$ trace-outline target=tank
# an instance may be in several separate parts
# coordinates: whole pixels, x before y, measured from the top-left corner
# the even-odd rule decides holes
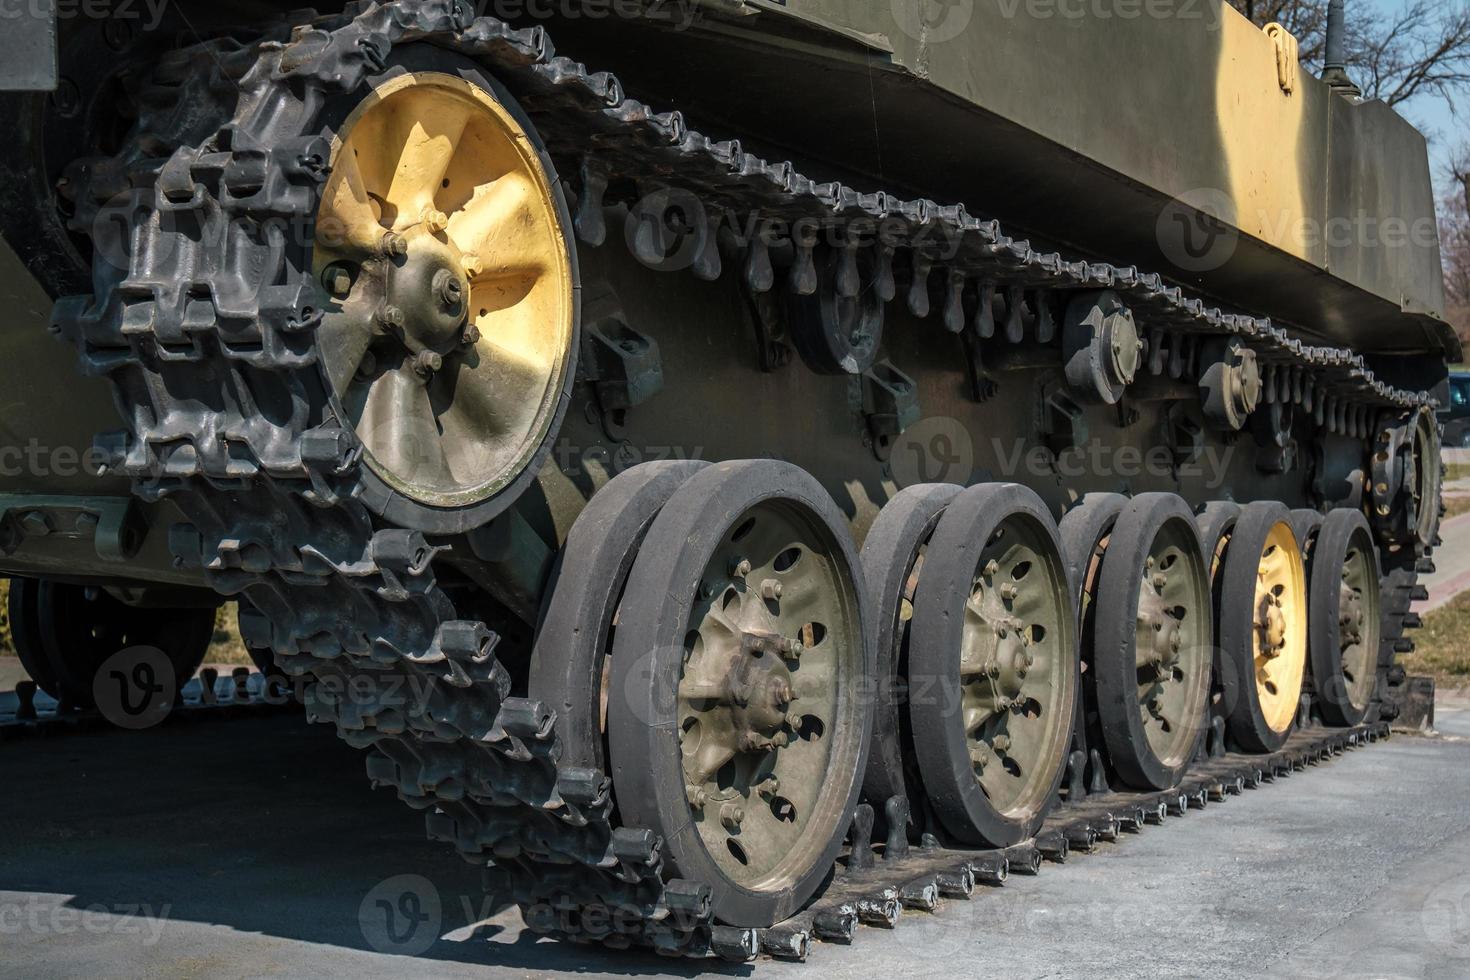
[[[1425,140],[1391,110],[1301,69],[1294,38],[1206,0],[1195,17],[1037,17],[1004,0],[884,5],[843,0],[569,3],[531,13],[432,0],[300,12],[268,4],[174,4],[146,16],[26,22],[17,37],[44,53],[7,74],[0,278],[6,297],[0,571],[12,577],[11,622],[28,670],[71,711],[98,708],[98,680],[122,648],[176,683],[204,656],[199,625],[228,601],[259,664],[365,756],[370,779],[426,813],[428,832],[487,869],[487,886],[547,935],[689,956],[805,958],[811,938],[850,940],[858,922],[880,924],[1166,813],[1182,811],[1384,732],[1400,708],[1417,575],[1431,569],[1440,512],[1440,403],[1460,347],[1447,325]]]

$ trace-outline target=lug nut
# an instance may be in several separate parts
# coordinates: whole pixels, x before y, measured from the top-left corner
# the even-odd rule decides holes
[[[444,231],[448,224],[448,218],[445,213],[431,207],[426,207],[421,214],[421,220],[429,232],[436,234]]]
[[[427,375],[439,371],[442,367],[442,357],[437,352],[426,350],[418,353],[414,359],[414,370],[421,375]]]
[[[380,254],[389,257],[403,257],[407,255],[408,247],[407,239],[395,232],[389,231],[383,234],[379,240],[377,249]]]
[[[1004,599],[1008,601],[1013,601],[1019,596],[1019,587],[1013,583],[1005,583],[1001,589],[1001,594]]]
[[[995,750],[1002,751],[1007,751],[1011,746],[1011,741],[1008,736],[1002,733],[995,736],[992,741],[992,745]]]
[[[331,295],[337,298],[344,298],[350,293],[353,281],[350,271],[343,265],[335,263],[328,266],[322,274],[322,283]]]
[[[706,791],[701,787],[692,785],[686,785],[686,796],[691,807],[697,810],[703,809],[707,799]]]
[[[473,279],[482,273],[484,268],[483,263],[479,256],[474,254],[466,254],[461,257],[461,267],[467,277]]]
[[[734,577],[744,578],[749,575],[752,569],[752,563],[747,559],[740,558],[736,559],[732,559],[730,565],[730,574]]]
[[[377,316],[378,322],[384,327],[392,329],[402,329],[405,319],[402,310],[392,304],[386,304],[378,309]]]
[[[1153,584],[1155,589],[1162,592],[1167,584],[1167,577],[1162,574],[1156,574],[1153,579]]]
[[[779,792],[780,784],[778,777],[771,775],[757,786],[757,790],[760,796],[767,801],[771,799]]]
[[[726,830],[731,833],[738,831],[745,817],[744,808],[735,802],[727,802],[722,806],[720,815],[721,821]]]
[[[466,325],[461,336],[461,344],[464,346],[473,346],[479,342],[482,337],[481,331],[475,324],[471,323]]]
[[[994,577],[999,571],[999,562],[993,559],[988,562],[983,571],[984,576],[989,577]]]
[[[761,594],[765,600],[779,600],[782,594],[782,585],[780,581],[775,579],[767,579],[761,582]]]

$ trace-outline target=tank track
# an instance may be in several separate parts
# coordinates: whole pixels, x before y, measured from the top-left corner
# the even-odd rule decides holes
[[[98,436],[110,470],[129,475],[144,499],[172,496],[193,524],[169,532],[177,563],[204,568],[213,587],[256,608],[248,640],[272,647],[287,674],[309,677],[307,713],[368,754],[369,777],[428,813],[429,835],[454,843],[473,863],[494,865],[488,887],[520,903],[533,930],[620,946],[646,943],[662,953],[747,959],[757,953],[757,933],[712,925],[706,885],[661,879],[660,841],[649,831],[614,826],[609,781],[599,772],[561,767],[555,716],[544,705],[510,696],[511,678],[495,656],[496,635],[480,621],[462,618],[432,569],[438,547],[417,532],[380,526],[356,496],[360,447],[332,410],[316,361],[313,332],[324,298],[286,236],[309,225],[330,149],[309,125],[328,94],[352,91],[398,45],[426,40],[485,64],[522,101],[555,157],[579,171],[578,235],[591,244],[605,240],[601,208],[623,187],[688,189],[716,216],[757,213],[762,222],[806,220],[828,230],[883,225],[874,285],[885,299],[895,296],[894,252],[909,255],[911,311],[939,313],[950,332],[1021,339],[1023,297],[1050,289],[1107,288],[1121,292],[1147,327],[1152,373],[1182,377],[1200,336],[1225,334],[1243,337],[1265,364],[1268,396],[1298,401],[1332,430],[1367,435],[1379,411],[1399,412],[1429,403],[1426,395],[1386,386],[1349,350],[1305,345],[1268,321],[1209,308],[1152,274],[1043,254],[957,207],[868,193],[802,177],[790,163],[771,163],[688,129],[679,113],[660,114],[627,97],[615,78],[556,55],[543,28],[517,29],[446,0],[349,5],[338,17],[300,16],[261,41],[211,40],[163,61],[155,74],[136,136],[117,158],[80,162],[72,171],[77,231],[91,232],[102,207],[127,201],[132,249],[124,270],[97,264],[93,295],[58,301],[53,329],[78,348],[83,371],[110,378],[127,430]],[[743,277],[755,293],[777,286],[768,246],[759,235],[744,246]],[[689,271],[705,279],[721,274],[720,236],[709,235]],[[813,289],[812,249],[797,241],[788,289]],[[943,309],[929,310],[928,277],[942,272],[947,286]],[[1042,312],[1033,326],[1038,340],[1051,339],[1057,327]],[[978,314],[965,317],[965,289],[979,289]],[[1006,322],[997,324],[989,299],[1008,297]]]

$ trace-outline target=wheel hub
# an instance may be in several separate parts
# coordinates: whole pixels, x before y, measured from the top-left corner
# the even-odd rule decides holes
[[[1281,599],[1273,593],[1267,591],[1258,604],[1258,614],[1254,625],[1259,633],[1258,642],[1261,655],[1267,659],[1274,659],[1280,656],[1284,650],[1287,642],[1287,622]]]
[[[1146,661],[1160,680],[1172,679],[1174,668],[1179,664],[1183,641],[1182,623],[1175,609],[1170,607],[1165,597],[1171,580],[1166,573],[1159,571],[1152,575],[1141,594],[1139,621],[1145,645],[1149,651]],[[1147,564],[1151,572],[1156,566],[1155,558],[1150,557]]]
[[[395,332],[409,352],[415,355],[429,351],[445,356],[464,343],[470,283],[466,270],[473,256],[466,256],[443,236],[442,213],[437,213],[437,218],[419,224],[406,232],[406,256],[387,264],[384,292],[384,320],[402,322]]]

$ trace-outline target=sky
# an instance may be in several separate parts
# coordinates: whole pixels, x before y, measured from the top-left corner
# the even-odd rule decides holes
[[[1436,95],[1420,96],[1398,107],[1398,111],[1426,134],[1430,141],[1431,162],[1436,185],[1442,192],[1447,189],[1447,180],[1444,172],[1456,145],[1465,141],[1466,136],[1470,136],[1470,89],[1462,95],[1457,115],[1443,99]],[[1354,6],[1366,6],[1385,18],[1390,18],[1404,9],[1407,0],[1347,0],[1351,17]],[[1447,4],[1455,0],[1436,0]]]

